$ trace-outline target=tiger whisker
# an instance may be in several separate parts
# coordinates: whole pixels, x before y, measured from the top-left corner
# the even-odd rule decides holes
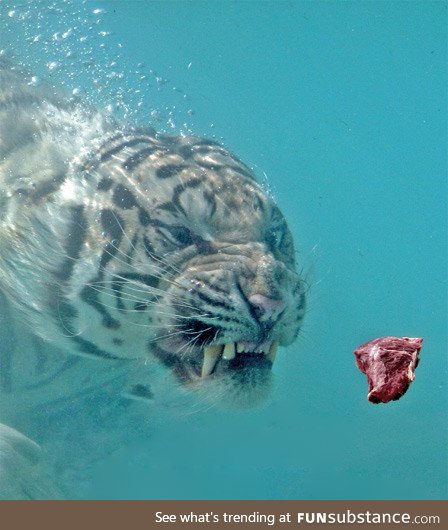
[[[119,284],[128,287],[128,284],[140,288],[132,290],[143,293],[147,294],[149,293],[151,294],[156,293],[164,296],[167,292],[162,289],[145,284],[134,279],[130,279],[117,273],[109,273],[112,274],[114,279],[108,280],[102,280],[98,281],[90,282],[90,284],[94,284],[121,283]],[[175,297],[175,295],[171,295],[171,297]],[[119,282],[115,279],[118,278]]]
[[[201,332],[199,332],[196,336],[189,340],[187,344],[182,347],[175,352],[181,356],[181,358],[185,358],[188,354],[192,352],[194,347],[195,347],[197,342],[200,338]],[[182,355],[181,352],[184,347],[185,351]]]
[[[169,333],[165,335],[155,337],[149,341],[148,340],[148,344],[154,343],[160,341],[161,339],[168,338],[179,335],[184,333],[184,331],[182,329],[181,331],[177,331],[173,333]]]
[[[153,314],[163,315],[171,317],[175,319],[181,318],[189,320],[193,318],[201,317],[208,318],[215,318],[208,315],[209,314],[197,313],[193,313],[187,316],[174,313],[170,313],[159,311],[157,311]],[[157,305],[157,302],[149,301],[147,300],[143,301],[137,298],[129,298],[128,301],[139,303],[143,303],[147,305]],[[115,298],[115,294],[109,293],[103,289],[97,289],[91,285],[90,288],[98,292],[106,295]],[[104,304],[106,308],[107,307],[113,309],[118,310],[118,307]],[[141,311],[125,309],[125,312],[135,312],[139,313]],[[125,300],[127,298],[122,298]]]
[[[86,283],[90,288],[94,289],[99,292],[105,292],[109,290],[116,294],[125,291],[126,295],[119,297],[124,300],[141,302],[146,303],[158,303],[160,297],[165,294],[163,291],[157,292],[157,294],[150,290],[137,289],[133,289],[127,286],[127,282],[120,283],[123,285],[123,289],[117,289],[109,285],[110,282],[103,281],[105,282],[92,282]],[[133,292],[140,294],[153,296],[157,299],[153,301],[144,298],[140,298],[133,294]],[[193,305],[187,304],[180,299],[180,300],[176,302],[178,304],[188,308],[195,309]],[[174,301],[176,301],[174,297],[172,297]]]
[[[152,295],[157,298],[154,300],[149,300],[146,298],[142,298],[135,296],[131,293],[127,292],[132,289],[126,288],[126,295],[121,295],[122,291],[114,288],[107,285],[107,281],[97,287],[98,283],[92,283],[86,284],[92,289],[100,293],[106,293],[110,296],[117,297],[117,291],[121,294],[120,298],[122,301],[126,301],[139,303],[143,303],[147,305],[158,305],[160,302],[158,297],[162,296],[163,292],[159,295]],[[174,296],[172,298],[173,303],[180,308],[189,309],[196,311],[196,307],[189,304],[180,299],[178,301]],[[147,295],[152,294],[151,291],[136,290],[135,292]],[[110,290],[113,294],[109,293]]]

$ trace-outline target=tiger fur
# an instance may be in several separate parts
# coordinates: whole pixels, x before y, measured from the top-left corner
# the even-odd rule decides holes
[[[89,440],[91,460],[114,448],[114,443],[91,449],[114,426],[112,439],[121,444],[123,431],[139,431],[140,408],[157,394],[154,389],[195,393],[215,404],[232,401],[238,406],[252,406],[269,392],[271,368],[277,347],[290,345],[298,334],[305,311],[304,282],[297,276],[293,241],[284,218],[268,192],[256,180],[251,170],[219,144],[199,137],[170,136],[120,125],[111,117],[47,86],[34,87],[25,75],[5,64],[0,66],[0,422],[0,498],[76,498],[82,495],[68,469],[86,453],[78,449]],[[126,416],[133,417],[132,428],[122,425]],[[57,486],[46,477],[49,472],[56,477]],[[51,464],[41,471],[45,457]]]

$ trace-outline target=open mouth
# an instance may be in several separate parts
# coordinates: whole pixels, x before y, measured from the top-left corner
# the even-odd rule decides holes
[[[251,367],[254,368],[271,368],[275,358],[278,343],[275,341],[270,341],[261,339],[257,342],[253,341],[242,341],[226,342],[218,340],[221,333],[218,327],[208,325],[202,321],[196,320],[191,320],[186,327],[190,333],[198,335],[196,343],[202,354],[202,364],[200,365],[195,363],[195,373],[203,379],[208,377],[213,373],[231,370],[238,370]]]
[[[223,334],[220,329],[200,321],[191,320],[185,326],[185,331],[181,343],[174,343],[170,340],[160,343],[152,348],[153,352],[167,367],[171,367],[181,382],[196,381],[233,373],[242,375],[250,370],[270,370],[275,360],[278,344],[277,340],[268,340],[261,338],[257,341],[251,341],[243,340],[228,342],[219,337]],[[190,354],[186,355],[175,354],[169,351],[181,351],[191,340],[192,335],[198,335],[190,347]]]
[[[186,322],[182,333],[152,345],[151,350],[165,366],[170,367],[181,383],[199,382],[211,377],[218,377],[233,374],[238,375],[244,378],[252,374],[270,371],[274,362],[277,350],[278,341],[262,336],[245,340],[228,341],[223,336],[225,332],[222,328],[199,320],[191,319]]]
[[[205,378],[213,374],[219,364],[223,361],[227,361],[227,369],[238,369],[252,367],[271,367],[275,359],[277,347],[277,341],[271,341],[258,344],[253,342],[241,341],[239,342],[231,342],[223,344],[212,344],[204,347],[203,352],[203,359],[201,369],[201,378]]]

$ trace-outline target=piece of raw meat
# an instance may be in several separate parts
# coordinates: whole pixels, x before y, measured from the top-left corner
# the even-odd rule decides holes
[[[418,355],[423,343],[423,338],[393,337],[388,336],[371,340],[357,348],[354,352],[358,368],[367,375],[369,387],[368,400],[373,403],[386,403],[392,400],[398,400],[407,390],[410,384],[415,378],[414,371],[418,364]]]

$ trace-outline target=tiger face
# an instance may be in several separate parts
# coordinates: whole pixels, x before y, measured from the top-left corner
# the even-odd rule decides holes
[[[155,331],[148,344],[148,350],[173,372],[183,386],[197,390],[215,401],[222,400],[249,406],[266,396],[270,386],[271,370],[278,347],[290,345],[298,334],[305,311],[304,284],[296,272],[293,239],[283,216],[271,197],[256,181],[249,169],[218,145],[189,146],[194,155],[187,161],[160,165],[151,178],[151,187],[158,198],[151,211],[144,238],[146,255],[164,269],[151,308],[151,323]],[[141,167],[140,178],[143,182],[148,176]]]

